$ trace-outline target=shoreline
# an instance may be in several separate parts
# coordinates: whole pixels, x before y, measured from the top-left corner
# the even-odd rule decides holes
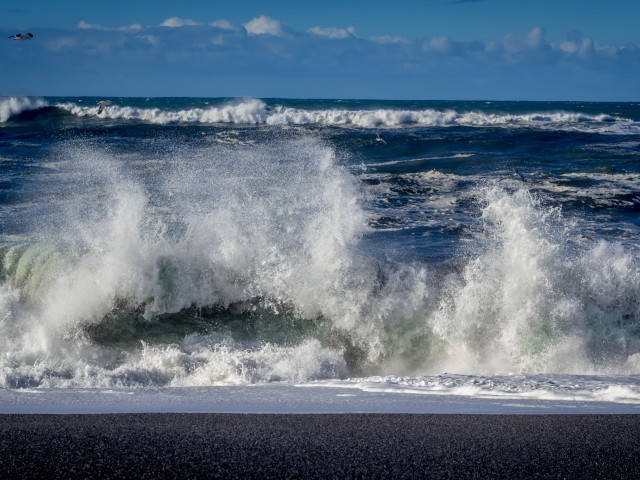
[[[433,392],[420,388],[363,382],[359,383],[323,384],[267,384],[197,387],[175,387],[136,389],[0,389],[0,414],[103,414],[170,413],[273,414],[523,414],[640,414],[640,408],[632,388],[618,389],[618,395],[586,391],[573,394],[535,391],[531,394],[490,394],[457,395]]]
[[[0,415],[0,470],[5,478],[197,478],[379,478],[532,478],[640,478],[640,414],[579,415],[359,414],[250,414],[144,413],[140,414],[20,414]]]

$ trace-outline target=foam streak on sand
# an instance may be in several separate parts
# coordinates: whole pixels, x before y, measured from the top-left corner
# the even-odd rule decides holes
[[[83,414],[168,412],[181,413],[201,413],[336,414],[351,413],[438,414],[609,414],[640,414],[640,403],[637,398],[637,383],[621,378],[616,386],[607,385],[608,379],[587,378],[582,384],[572,385],[574,378],[566,377],[567,385],[555,385],[551,388],[534,389],[546,381],[542,378],[527,380],[506,377],[480,379],[450,375],[436,377],[376,378],[351,379],[347,381],[323,381],[297,384],[277,383],[234,386],[115,389],[0,389],[0,414]],[[548,377],[546,383],[555,383],[555,377]],[[584,383],[600,384],[585,388]]]

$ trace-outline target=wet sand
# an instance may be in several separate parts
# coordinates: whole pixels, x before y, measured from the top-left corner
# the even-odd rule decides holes
[[[100,414],[96,415],[0,415],[0,477],[6,478],[379,478],[640,478],[640,415],[426,415],[392,414]]]

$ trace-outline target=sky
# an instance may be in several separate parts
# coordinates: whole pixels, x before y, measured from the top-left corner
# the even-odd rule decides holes
[[[61,2],[33,0],[0,3],[0,31],[4,36],[0,50],[0,95],[256,97],[325,98],[627,101],[640,101],[640,3],[636,0],[496,0],[296,1],[282,0],[262,1],[72,0]],[[15,33],[34,33],[34,39],[18,43],[6,37]]]

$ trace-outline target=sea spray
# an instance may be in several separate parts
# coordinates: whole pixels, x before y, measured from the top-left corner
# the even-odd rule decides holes
[[[524,188],[511,194],[498,186],[482,188],[483,211],[486,239],[477,254],[471,255],[460,275],[450,275],[433,320],[433,329],[446,345],[444,358],[424,367],[462,373],[491,373],[544,372],[565,373],[590,372],[627,373],[626,360],[637,353],[640,346],[638,332],[639,311],[637,296],[639,292],[638,261],[618,246],[603,243],[583,251],[577,251],[570,244],[571,231],[566,231],[566,223],[559,211],[549,207]]]
[[[91,348],[101,350],[100,357],[113,355],[112,382],[168,383],[177,373],[135,375],[122,365],[138,364],[136,349],[123,355],[108,345],[91,345],[96,326],[113,320],[112,313],[159,322],[162,317],[191,309],[198,316],[205,307],[215,310],[264,311],[278,315],[284,329],[291,326],[286,315],[328,324],[323,346],[302,334],[297,341],[279,347],[263,345],[261,337],[247,344],[231,342],[240,356],[228,357],[236,363],[253,356],[242,351],[270,352],[297,352],[297,345],[315,349],[317,359],[304,354],[290,374],[240,375],[254,381],[278,377],[300,379],[293,371],[345,372],[344,360],[336,361],[338,353],[350,348],[351,366],[375,361],[379,355],[378,330],[393,309],[408,307],[392,292],[380,301],[376,300],[376,264],[354,251],[365,224],[352,176],[335,164],[334,153],[312,138],[292,141],[273,141],[270,150],[224,149],[183,156],[173,151],[162,180],[146,188],[136,181],[127,168],[103,152],[71,146],[59,153],[67,158],[67,168],[58,172],[60,182],[78,184],[74,198],[65,197],[61,205],[52,197],[51,218],[36,234],[68,255],[53,278],[36,295],[22,298],[31,311],[23,338],[30,346],[16,344],[10,350],[39,349],[45,359],[55,350],[64,372],[92,362]],[[173,356],[177,349],[192,365],[180,374],[181,383],[202,360],[202,349],[188,350],[193,341],[181,340],[178,346],[144,346],[139,354],[147,355],[151,350]],[[223,352],[218,334],[204,332],[197,338],[216,352]],[[84,351],[79,361],[63,357],[72,342],[73,352]],[[39,372],[29,380],[37,383],[44,382]],[[63,384],[83,383],[71,372],[72,380]],[[35,276],[43,264],[35,265],[30,275]],[[52,369],[48,382],[62,372]],[[321,374],[309,373],[309,379]]]

